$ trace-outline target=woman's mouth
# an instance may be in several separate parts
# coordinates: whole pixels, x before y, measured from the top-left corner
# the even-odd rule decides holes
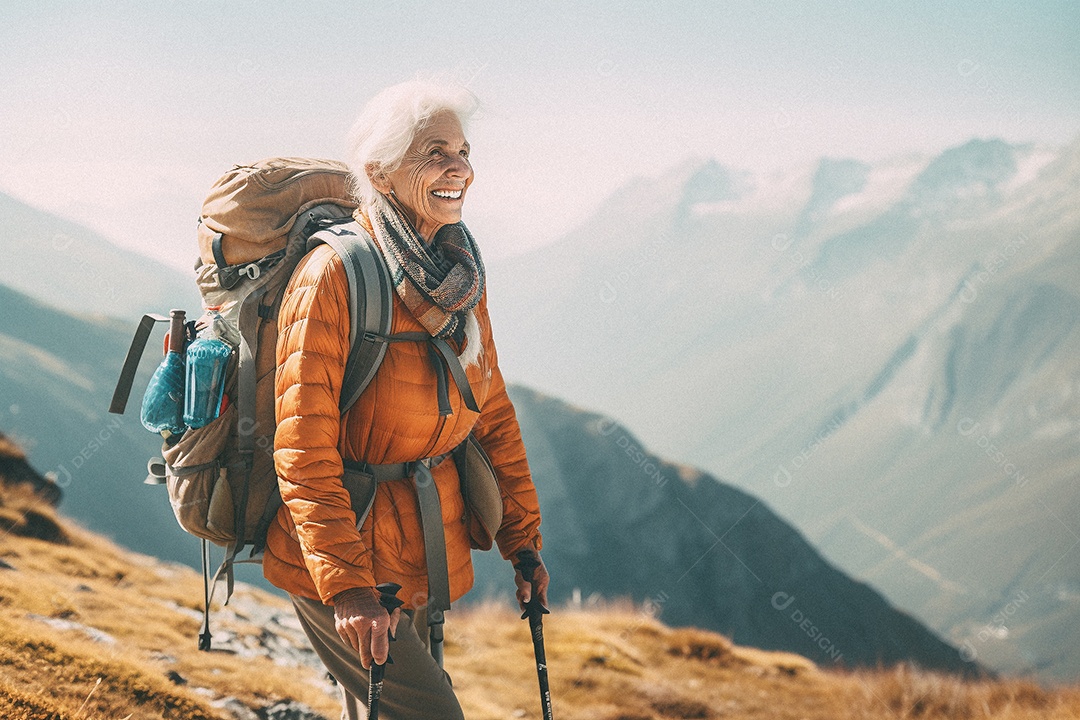
[[[434,190],[431,194],[439,198],[453,200],[460,199],[463,191],[459,189],[460,190]]]

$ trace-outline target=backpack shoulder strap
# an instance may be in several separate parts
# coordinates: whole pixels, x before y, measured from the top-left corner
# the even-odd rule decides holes
[[[344,413],[351,407],[370,383],[381,363],[387,350],[386,336],[390,333],[392,319],[393,289],[389,271],[374,241],[363,227],[356,220],[324,228],[313,234],[308,242],[309,248],[321,242],[330,246],[342,259],[350,291],[350,352],[346,365],[339,405],[340,412]]]

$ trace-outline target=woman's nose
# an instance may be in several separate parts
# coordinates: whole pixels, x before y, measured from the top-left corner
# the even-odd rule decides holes
[[[453,162],[447,174],[451,177],[460,178],[468,178],[472,173],[471,165],[467,158],[458,155],[453,157]]]

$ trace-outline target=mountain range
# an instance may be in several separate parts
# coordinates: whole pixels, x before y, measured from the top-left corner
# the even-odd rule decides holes
[[[198,558],[198,545],[173,522],[165,522],[170,514],[159,489],[144,485],[147,459],[160,453],[161,443],[139,423],[137,401],[125,416],[111,415],[106,411],[135,325],[102,316],[76,316],[46,305],[9,288],[0,286],[0,405],[0,427],[35,458],[38,469],[52,478],[63,493],[65,508],[71,516],[128,547],[150,552],[166,560],[188,562]],[[153,361],[144,362],[136,387],[144,388],[152,371]]]
[[[759,176],[707,160],[693,160],[623,187],[578,228],[554,244],[520,255],[491,272],[491,302],[505,373],[536,388],[615,416],[660,454],[703,468],[770,504],[844,570],[872,585],[979,660],[1006,672],[1034,672],[1047,679],[1070,679],[1080,674],[1080,591],[1080,526],[1077,522],[1080,413],[1080,140],[1056,149],[992,139],[975,139],[931,157],[910,156],[872,163],[835,157],[785,174]]]
[[[161,312],[175,306],[194,306],[199,297],[193,281],[194,271],[190,278],[149,258],[121,248],[98,233],[74,222],[32,206],[0,192],[0,215],[6,223],[3,233],[4,263],[0,265],[0,285],[21,291],[48,304],[74,313],[136,319],[145,312]],[[153,233],[154,223],[147,220],[147,233]]]
[[[602,204],[588,221],[550,246],[489,265],[490,302],[504,375],[577,406],[595,408],[621,424],[607,424],[630,463],[657,468],[650,452],[704,469],[703,478],[719,477],[792,522],[838,569],[872,587],[959,647],[965,659],[1006,672],[1035,673],[1046,679],[1072,679],[1080,669],[1074,634],[1078,621],[1076,499],[1080,342],[1075,328],[1080,248],[1080,141],[1055,149],[979,138],[931,157],[909,156],[871,163],[837,157],[782,174],[760,175],[704,159],[690,159],[655,177],[632,181]],[[801,594],[786,588],[763,557],[759,566],[719,544],[710,551],[747,563],[718,570],[773,590],[767,602],[799,604]],[[544,480],[551,488],[597,481],[579,470],[611,439],[587,431],[570,415],[560,419],[601,444],[554,464],[569,480]],[[726,514],[709,519],[673,480],[663,487],[695,511],[727,546]],[[585,592],[611,592],[610,578],[594,566],[583,576],[559,569]],[[586,522],[570,535],[639,553],[629,528],[618,538],[594,535]],[[531,457],[543,451],[545,429],[522,414]],[[635,597],[654,603],[669,583],[634,583]],[[735,633],[759,620],[725,618],[710,626]],[[514,397],[524,406],[552,408],[529,400],[530,391],[518,387]],[[681,592],[664,601],[676,617]],[[688,531],[673,519],[672,537]],[[57,467],[73,454],[53,453]],[[690,551],[711,535],[690,539]]]
[[[795,651],[823,665],[876,667],[911,660],[921,665],[970,674],[981,672],[912,618],[896,611],[871,587],[851,580],[812,548],[796,530],[754,497],[692,467],[670,463],[650,453],[632,433],[606,416],[574,408],[561,401],[521,387],[512,387],[511,394],[521,425],[544,514],[545,560],[558,584],[551,596],[558,602],[573,596],[631,597],[667,623],[716,629],[737,642],[766,649]],[[493,553],[475,554],[482,591],[493,593],[507,584],[507,568]]]
[[[632,598],[668,622],[722,630],[738,642],[770,649],[787,649],[837,666],[874,666],[911,660],[925,667],[972,674],[981,670],[907,614],[897,612],[872,588],[850,580],[808,545],[801,535],[758,500],[710,476],[657,458],[616,421],[517,386],[512,389],[545,515],[546,559],[557,582],[552,598],[559,601],[580,597]],[[101,316],[74,316],[4,287],[0,295],[5,311],[0,318],[0,397],[4,397],[3,429],[23,444],[64,493],[64,511],[85,525],[138,551],[193,565],[198,560],[198,544],[177,527],[161,488],[142,485],[146,459],[159,451],[158,441],[137,422],[135,401],[126,416],[111,416],[105,412],[133,325]],[[493,553],[477,554],[477,599],[505,593],[512,586],[509,566]],[[150,352],[135,387],[136,396],[148,379],[155,353]]]

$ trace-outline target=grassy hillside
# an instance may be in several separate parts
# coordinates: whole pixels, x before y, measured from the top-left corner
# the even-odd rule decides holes
[[[338,717],[337,694],[305,645],[286,602],[252,588],[240,586],[229,607],[214,614],[215,652],[196,651],[201,583],[194,571],[126,551],[62,518],[26,484],[0,487],[0,717],[24,720],[263,719]],[[1048,690],[1028,681],[968,681],[901,668],[850,673],[821,670],[801,656],[737,647],[718,634],[691,629],[672,629],[657,622],[649,608],[613,605],[557,608],[546,623],[548,653],[556,715],[561,720],[637,720],[675,718],[871,719],[920,718],[1067,718],[1080,714],[1080,690]],[[540,718],[527,626],[509,607],[490,604],[452,613],[448,628],[447,664],[469,719]]]

